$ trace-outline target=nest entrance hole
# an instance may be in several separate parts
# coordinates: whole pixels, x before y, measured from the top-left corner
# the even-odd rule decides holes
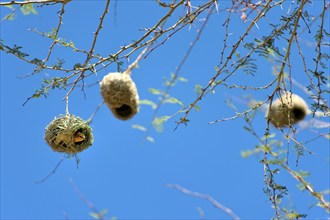
[[[295,117],[296,121],[299,121],[304,119],[306,115],[306,112],[301,108],[294,108],[293,107],[292,112],[294,115],[294,119]]]
[[[74,141],[76,145],[80,145],[81,144],[85,141],[86,137],[84,133],[82,128],[78,129],[74,134]]]
[[[123,104],[123,105],[115,109],[116,113],[120,116],[123,117],[127,117],[131,115],[133,111],[131,107],[129,105]]]

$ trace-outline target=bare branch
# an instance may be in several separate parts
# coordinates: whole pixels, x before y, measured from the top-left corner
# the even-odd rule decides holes
[[[49,178],[50,177],[55,174],[55,173],[59,167],[66,157],[64,155],[56,165],[54,169],[45,177],[42,179],[35,182],[37,184],[42,183],[48,180]]]
[[[98,209],[94,206],[92,202],[90,202],[78,188],[74,182],[72,178],[71,179],[70,177],[69,182],[73,189],[82,200],[83,201],[87,204],[87,205],[93,212],[97,217],[97,218],[101,220],[105,220],[105,218],[102,213],[103,212],[98,211]]]
[[[210,196],[206,194],[202,194],[198,192],[191,191],[177,184],[167,184],[166,186],[170,188],[174,188],[187,195],[199,198],[209,201],[211,203],[217,208],[223,211],[228,214],[231,218],[235,220],[239,220],[240,219],[232,210],[225,206],[221,204],[213,198]]]

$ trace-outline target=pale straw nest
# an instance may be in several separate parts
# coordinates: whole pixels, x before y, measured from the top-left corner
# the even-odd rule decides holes
[[[115,117],[122,120],[126,120],[132,118],[139,110],[138,106],[139,100],[137,89],[135,84],[132,80],[129,74],[125,74],[117,72],[115,73],[110,73],[104,77],[100,84],[101,90],[101,94],[103,97],[104,101],[107,105]]]

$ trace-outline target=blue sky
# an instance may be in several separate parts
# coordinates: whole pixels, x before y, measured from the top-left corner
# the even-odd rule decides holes
[[[65,113],[64,91],[52,90],[47,98],[32,99],[23,108],[22,103],[40,87],[41,78],[49,78],[59,73],[45,71],[29,78],[18,78],[34,71],[33,67],[9,54],[0,51],[1,67],[1,219],[91,219],[90,209],[74,190],[69,180],[71,179],[88,200],[99,210],[108,209],[107,218],[115,216],[119,219],[200,219],[199,208],[207,219],[227,219],[228,215],[204,200],[185,195],[174,189],[165,186],[170,183],[178,184],[193,191],[208,194],[225,206],[230,208],[242,219],[270,219],[274,213],[264,192],[263,167],[260,161],[262,156],[258,155],[245,159],[240,156],[242,151],[255,148],[259,141],[242,127],[247,125],[241,117],[235,120],[209,125],[210,121],[236,115],[224,100],[231,99],[240,111],[247,109],[245,95],[251,95],[257,100],[265,100],[272,89],[255,91],[217,87],[215,93],[207,96],[198,104],[202,110],[190,112],[188,126],[181,125],[174,131],[176,123],[182,115],[174,117],[165,123],[162,134],[151,130],[150,135],[155,139],[155,143],[144,141],[145,133],[131,127],[136,124],[148,127],[151,122],[154,109],[142,104],[139,113],[130,121],[118,121],[104,104],[91,123],[95,141],[91,147],[79,154],[80,162],[78,170],[74,158],[64,160],[54,175],[42,184],[34,184],[52,171],[62,155],[51,150],[43,139],[45,128],[54,117]],[[120,47],[143,35],[141,28],[150,27],[166,13],[166,9],[158,7],[154,1],[117,1],[116,10],[112,2],[94,51],[104,56],[117,52]],[[181,71],[180,76],[187,78],[189,82],[178,82],[169,93],[187,105],[196,99],[194,88],[196,84],[205,85],[215,73],[214,68],[218,63],[223,44],[225,12],[212,15],[205,29]],[[149,88],[164,90],[163,82],[178,66],[202,24],[202,20],[178,33],[140,62],[139,68],[133,70],[132,77],[137,86],[140,98],[157,102],[157,97],[149,92]],[[46,32],[57,25],[59,5],[37,8],[38,15],[22,15],[18,8],[14,21],[1,21],[0,26],[1,38],[6,45],[18,44],[33,57],[45,57],[51,42],[27,29],[35,29]],[[105,1],[73,1],[67,5],[59,37],[73,41],[78,48],[89,50]],[[306,154],[299,160],[299,166],[295,167],[295,155],[292,142],[290,146],[290,165],[297,170],[307,170],[312,173],[308,179],[318,191],[327,190],[330,184],[329,171],[329,141],[323,137],[309,143],[307,147],[317,155]],[[116,71],[116,66],[111,65],[86,79],[86,98],[78,86],[70,96],[69,103],[70,113],[88,119],[102,100],[97,82],[107,73]],[[312,205],[316,202],[307,191],[302,192],[297,189],[297,181],[282,170],[277,181],[288,186],[289,194],[285,202],[287,206],[316,219],[323,219],[328,216],[323,209]],[[254,77],[239,71],[231,78],[230,83],[263,86],[274,78],[272,71],[273,63],[258,57],[258,70]],[[275,9],[265,21],[261,21],[252,31],[252,37],[259,37],[270,32],[269,24],[275,22],[280,12],[284,14],[290,5],[284,3],[283,10]],[[55,46],[52,62],[58,57],[65,58],[68,68],[86,58],[60,46]],[[235,42],[249,24],[233,14],[230,29],[232,35],[229,39],[229,44]],[[308,79],[303,72],[301,62],[296,53],[291,59],[293,78],[304,86],[308,85]],[[308,66],[312,65],[313,47],[308,46],[314,37],[306,33],[301,36]],[[303,142],[319,136],[315,133],[325,133],[326,129],[308,128],[297,134],[297,139]],[[258,112],[253,124],[258,134],[262,136],[266,130],[265,112]],[[157,116],[171,115],[180,110],[180,105],[163,104]],[[318,15],[322,1],[316,1],[310,7],[311,12]],[[293,86],[293,90],[311,104],[307,96],[300,88]],[[280,140],[287,142],[280,132],[271,126],[271,131]],[[1,18],[11,11],[7,8],[1,7]],[[184,11],[180,11],[169,19],[170,24]],[[124,62],[125,69],[138,54],[134,54],[129,62]],[[329,202],[329,194],[324,197]],[[278,48],[285,48],[285,43]],[[196,0],[195,5],[202,4]]]

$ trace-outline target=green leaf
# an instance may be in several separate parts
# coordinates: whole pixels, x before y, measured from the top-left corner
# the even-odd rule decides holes
[[[245,150],[247,151],[242,151],[241,153],[241,157],[244,158],[251,157],[249,156],[253,155],[253,151],[251,150]]]
[[[286,213],[286,219],[298,219],[305,218],[308,216],[305,214],[299,214],[293,211],[290,213]]]
[[[157,104],[149,100],[148,100],[144,99],[146,100],[141,100],[140,99],[139,104],[148,105],[150,105],[152,109],[156,109],[157,108]]]
[[[21,11],[23,14],[23,15],[27,15],[31,13],[35,14],[35,15],[39,13],[34,9],[33,4],[26,4],[20,7]]]
[[[173,97],[168,97],[170,98],[166,98],[164,101],[164,103],[177,104],[181,105],[179,106],[184,106],[182,102],[179,100]]]
[[[201,110],[200,106],[196,105],[194,105],[194,109],[197,111],[200,111]]]
[[[98,213],[93,212],[89,213],[91,217],[95,218],[96,219],[102,219],[100,218],[104,219],[102,217],[108,213],[108,210],[106,209],[104,209]]]
[[[155,95],[159,95],[163,94],[163,92],[157,89],[151,88],[147,89],[149,90],[149,92]]]
[[[103,209],[100,213],[103,217],[105,215],[109,212],[108,211],[107,209]]]
[[[147,131],[147,129],[143,126],[137,124],[133,124],[135,125],[132,125],[132,128],[142,131]]]
[[[156,117],[153,121],[152,123],[154,127],[157,130],[155,131],[162,132],[163,130],[163,123],[167,121],[170,117],[171,116],[163,116],[161,117]]]
[[[15,19],[15,14],[13,13],[11,13],[7,15],[3,18],[3,20],[7,20],[11,21]]]
[[[236,107],[232,101],[228,99],[226,99],[224,100],[227,105],[228,106],[235,111],[238,111]]]
[[[149,136],[148,137],[147,135],[146,140],[152,143],[155,143],[155,141],[153,137]]]
[[[187,79],[183,77],[178,77],[177,80],[181,82],[188,82],[188,79]]]
[[[92,218],[96,219],[100,219],[98,214],[94,212],[90,212],[89,214]]]
[[[186,127],[189,121],[190,123],[190,120],[186,118],[180,118],[180,123],[184,123],[185,125]]]
[[[202,86],[200,84],[196,84],[198,85],[195,85],[194,90],[195,93],[199,95],[202,93]]]

